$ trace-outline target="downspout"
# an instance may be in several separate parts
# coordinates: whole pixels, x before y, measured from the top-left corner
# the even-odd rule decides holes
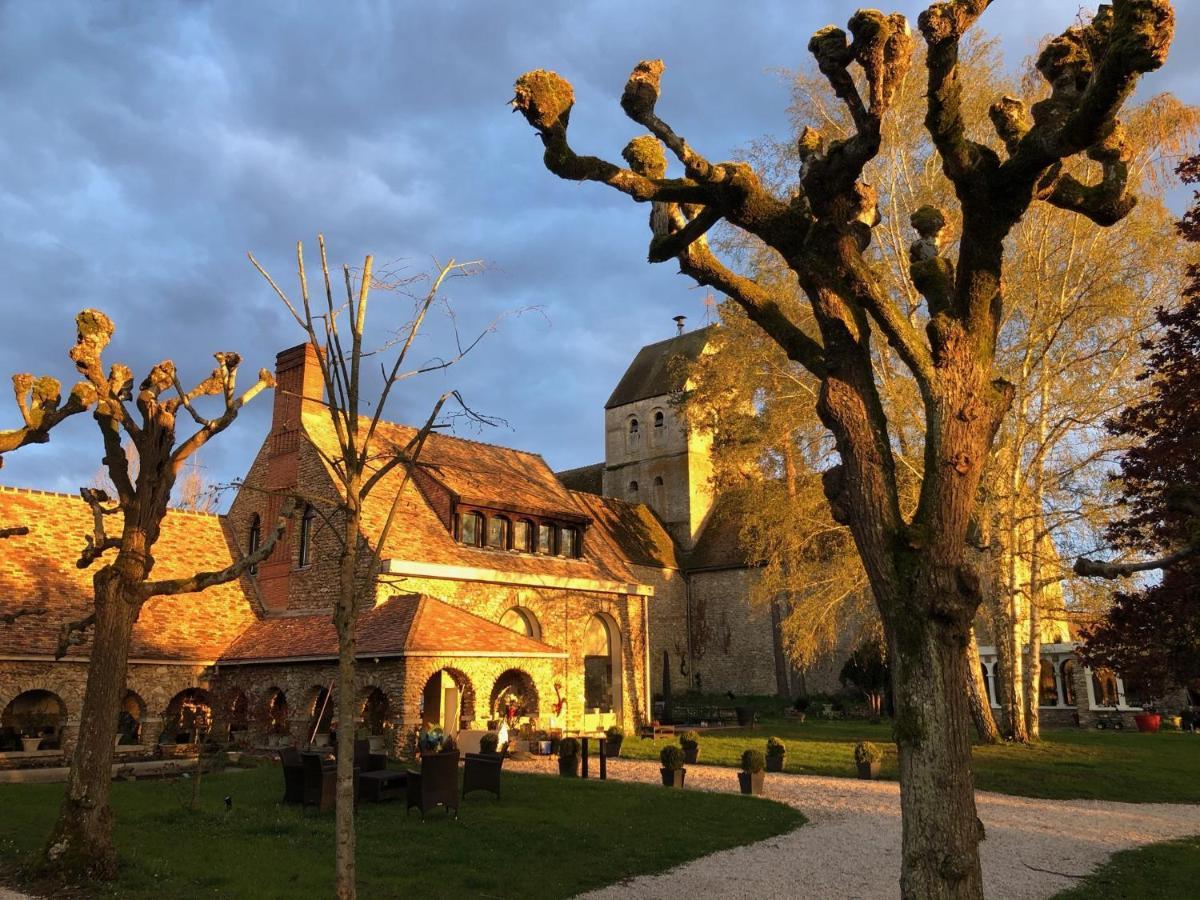
[[[681,570],[680,573],[684,583],[685,597],[685,618],[687,661],[687,687],[689,691],[693,686],[694,672],[694,661],[693,632],[691,610],[691,593],[690,576]]]
[[[642,720],[641,725],[646,725],[652,721],[650,694],[651,683],[650,664],[651,657],[650,652],[650,630],[648,609],[649,597],[641,596],[644,657],[642,704]]]

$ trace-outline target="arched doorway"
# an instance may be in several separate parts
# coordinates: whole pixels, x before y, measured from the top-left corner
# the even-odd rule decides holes
[[[118,710],[117,719],[117,745],[135,745],[140,744],[143,718],[145,714],[145,703],[137,693],[131,690],[127,690]]]
[[[370,687],[364,695],[359,717],[359,725],[366,730],[369,736],[383,736],[390,705],[387,695],[378,687]]]
[[[622,708],[622,695],[621,634],[615,621],[607,614],[597,613],[589,620],[583,639],[584,687],[584,708],[585,716],[611,717]]]
[[[316,685],[309,690],[309,699],[306,710],[308,720],[304,741],[322,746],[331,742],[330,734],[336,707],[335,699],[331,692],[332,688]]]
[[[229,741],[239,740],[245,736],[249,729],[249,702],[245,693],[237,688],[231,688],[225,693],[223,714],[227,728],[227,737]]]
[[[459,670],[443,668],[432,674],[427,681],[422,693],[421,720],[423,726],[439,726],[448,734],[456,734],[464,721],[474,719],[474,691],[470,680]]]
[[[160,743],[188,744],[202,742],[207,736],[212,726],[212,710],[211,701],[207,691],[196,688],[190,688],[179,692],[170,702],[163,715],[163,729],[160,736]]]
[[[489,708],[491,718],[510,720],[509,724],[523,717],[536,717],[538,713],[538,695],[536,687],[530,675],[522,670],[510,669],[502,673],[497,679],[491,692]]]
[[[278,743],[279,739],[290,733],[291,726],[288,705],[285,693],[279,687],[271,687],[268,692],[263,712],[264,729],[270,744]]]
[[[5,742],[10,749],[27,751],[61,749],[61,733],[66,720],[66,706],[58,695],[48,690],[36,689],[23,692],[11,700],[0,716],[0,732],[5,736]]]

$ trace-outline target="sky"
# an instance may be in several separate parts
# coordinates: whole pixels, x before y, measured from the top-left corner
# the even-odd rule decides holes
[[[461,364],[405,383],[386,411],[390,419],[419,423],[441,391],[459,389],[473,408],[504,421],[497,427],[458,430],[464,436],[541,453],[556,470],[603,459],[603,404],[639,346],[672,336],[677,313],[693,328],[705,324],[705,295],[669,265],[647,265],[647,209],[601,185],[564,182],[545,171],[536,134],[508,105],[515,77],[532,68],[556,69],[576,86],[571,132],[576,150],[617,159],[626,141],[643,130],[624,117],[617,102],[630,69],[643,58],[667,62],[659,113],[711,160],[728,159],[755,137],[786,134],[788,89],[778,70],[808,65],[807,38],[826,23],[844,26],[856,5],[844,0],[731,4],[706,0],[660,2],[135,3],[58,1],[51,3],[0,2],[0,299],[0,370],[55,375],[67,386],[76,379],[65,354],[74,340],[73,314],[89,306],[107,311],[118,327],[105,359],[131,365],[138,380],[160,359],[173,358],[185,383],[205,377],[217,350],[242,353],[244,385],[303,335],[245,256],[249,250],[294,294],[296,241],[303,241],[314,262],[317,233],[324,233],[333,263],[358,267],[370,252],[378,269],[413,277],[448,259],[483,261],[482,274],[450,282],[414,357],[419,363],[453,354],[456,330],[466,340],[500,321]],[[54,432],[50,443],[7,456],[1,483],[72,492],[93,480],[102,452],[91,416],[76,416]],[[1007,65],[1017,66],[1044,34],[1059,32],[1078,16],[1078,0],[998,0],[980,24],[1001,37]],[[269,426],[270,398],[259,398],[201,452],[199,463],[213,482],[243,475]],[[1143,80],[1143,95],[1169,90],[1200,104],[1200,1],[1179,0],[1177,42],[1165,68]],[[381,292],[370,310],[379,341],[408,318],[409,299],[399,292]],[[19,424],[18,412],[6,395],[0,402],[0,428]],[[905,1],[897,5],[914,23],[923,3]]]

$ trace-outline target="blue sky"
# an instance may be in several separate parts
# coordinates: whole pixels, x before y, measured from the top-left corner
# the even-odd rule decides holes
[[[95,305],[113,316],[119,332],[106,358],[131,364],[139,379],[158,358],[173,358],[188,382],[206,374],[218,349],[243,353],[246,379],[301,335],[244,256],[251,249],[287,288],[294,286],[294,244],[324,232],[333,262],[360,265],[364,254],[411,273],[427,270],[433,257],[484,260],[482,276],[452,283],[447,293],[463,334],[473,333],[507,310],[538,309],[505,322],[465,361],[445,374],[411,382],[388,410],[390,419],[418,421],[438,393],[452,387],[508,426],[468,436],[541,452],[555,469],[591,463],[603,455],[603,403],[638,346],[673,334],[672,315],[687,314],[691,326],[704,323],[704,296],[669,265],[646,264],[646,210],[603,187],[562,182],[541,167],[541,145],[525,122],[506,107],[514,78],[528,68],[551,67],[572,80],[578,93],[571,131],[578,150],[614,157],[638,128],[623,117],[616,100],[634,62],[660,56],[668,64],[660,112],[710,158],[728,158],[747,140],[786,131],[787,87],[774,70],[806,65],[808,36],[825,23],[844,25],[855,5],[847,2],[482,3],[57,3],[0,3],[0,86],[5,122],[0,138],[0,261],[4,320],[1,369],[74,378],[67,358],[76,310]],[[72,492],[92,478],[101,455],[95,425],[81,415],[56,432],[51,443],[12,454],[0,474],[5,483]],[[1076,0],[999,0],[982,22],[1001,36],[1008,63],[1016,65],[1045,33],[1061,31],[1079,12]],[[1143,91],[1173,90],[1188,102],[1200,102],[1200,3],[1181,0],[1176,45],[1166,68],[1147,79]],[[243,473],[266,431],[270,399],[256,401],[200,458],[211,478],[225,481]],[[422,360],[450,351],[449,322],[440,316],[418,349]],[[380,327],[403,320],[398,298],[382,295],[373,312]],[[5,398],[1,422],[16,424],[17,412]],[[914,22],[922,3],[898,4]]]

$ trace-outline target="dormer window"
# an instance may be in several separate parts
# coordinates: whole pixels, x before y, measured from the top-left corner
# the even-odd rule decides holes
[[[558,555],[563,557],[574,558],[578,555],[577,550],[577,533],[575,529],[571,527],[563,527],[559,529],[559,538]]]
[[[482,532],[482,516],[476,512],[464,512],[459,515],[459,541],[466,545],[479,546]]]
[[[259,549],[261,542],[261,521],[259,516],[256,512],[251,519],[247,547],[247,555],[252,555]],[[248,570],[251,576],[257,575],[257,565],[252,565]]]
[[[507,549],[509,536],[509,520],[501,516],[490,516],[487,522],[487,547],[494,549]]]
[[[530,552],[530,544],[532,528],[532,524],[527,520],[518,520],[513,523],[512,528],[512,550],[520,552]]]
[[[315,517],[315,511],[309,503],[304,509],[299,526],[298,566],[302,568],[308,566],[312,561],[312,550],[311,546],[312,528]]]

